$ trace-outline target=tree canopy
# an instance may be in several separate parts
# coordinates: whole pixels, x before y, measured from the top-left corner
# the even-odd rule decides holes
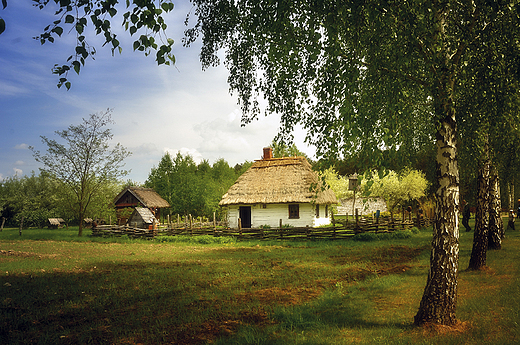
[[[190,155],[183,156],[180,152],[173,157],[166,152],[157,166],[152,168],[145,185],[152,188],[171,204],[170,214],[201,216],[212,218],[215,211],[220,218],[220,211],[218,204],[229,188],[250,164],[246,163],[242,166],[232,167],[223,159],[218,159],[212,166],[205,159],[197,165]]]

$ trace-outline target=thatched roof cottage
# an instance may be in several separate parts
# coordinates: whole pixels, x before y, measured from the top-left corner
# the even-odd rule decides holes
[[[305,157],[272,158],[272,150],[268,147],[264,152],[264,158],[255,162],[235,183],[222,198],[219,204],[227,209],[228,225],[233,228],[238,227],[238,221],[239,217],[243,228],[259,227],[267,225],[273,228],[278,227],[281,219],[283,224],[298,227],[310,226],[314,227],[330,223],[330,212],[329,205],[338,203],[333,191],[329,188],[322,189],[322,182]]]

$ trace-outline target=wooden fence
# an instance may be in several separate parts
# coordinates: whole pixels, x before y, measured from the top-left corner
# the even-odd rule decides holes
[[[357,234],[366,232],[379,233],[390,232],[409,229],[415,226],[420,227],[428,226],[429,222],[428,219],[423,217],[397,220],[377,218],[356,217],[354,221],[347,221],[333,220],[334,224],[329,227],[320,227],[316,228],[308,227],[286,227],[282,226],[273,229],[269,228],[242,228],[239,221],[239,227],[234,229],[218,226],[216,222],[210,223],[201,223],[183,224],[186,226],[177,223],[174,227],[172,223],[167,228],[149,229],[142,229],[125,226],[98,226],[92,229],[92,236],[118,236],[127,235],[132,238],[152,238],[165,235],[172,236],[184,235],[193,236],[207,235],[214,236],[232,236],[238,239],[305,239],[309,240],[330,239],[347,239]]]

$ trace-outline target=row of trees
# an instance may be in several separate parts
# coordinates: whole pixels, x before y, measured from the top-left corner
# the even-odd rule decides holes
[[[77,197],[74,192],[53,176],[43,170],[38,175],[33,172],[29,175],[8,177],[0,182],[0,217],[5,218],[5,226],[12,226],[35,227],[42,228],[48,224],[48,218],[62,218],[69,225],[79,225]],[[92,197],[86,210],[87,217],[103,219],[116,219],[115,210],[111,206],[114,197],[123,187],[123,182],[112,181],[103,185]]]
[[[219,159],[211,166],[206,159],[197,165],[191,156],[178,153],[173,157],[167,152],[157,166],[152,168],[145,186],[152,188],[171,204],[169,211],[171,215],[178,214],[183,215],[190,214],[194,216],[204,216],[209,218],[213,217],[213,213],[217,211],[217,217],[221,216],[218,204],[224,194],[242,173],[250,167],[250,161],[232,167],[223,159]]]

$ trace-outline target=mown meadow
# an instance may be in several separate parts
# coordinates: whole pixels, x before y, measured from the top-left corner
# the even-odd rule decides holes
[[[507,231],[502,250],[488,252],[488,268],[478,272],[466,270],[472,246],[473,233],[461,232],[458,314],[460,323],[453,327],[414,327],[413,322],[425,284],[429,265],[431,229],[424,229],[408,238],[386,238],[367,241],[237,241],[231,238],[180,237],[166,241],[154,240],[109,239],[77,237],[77,229],[63,230],[30,229],[18,234],[18,229],[4,229],[0,234],[0,344],[350,344],[515,344],[520,342],[520,274],[520,232]]]

